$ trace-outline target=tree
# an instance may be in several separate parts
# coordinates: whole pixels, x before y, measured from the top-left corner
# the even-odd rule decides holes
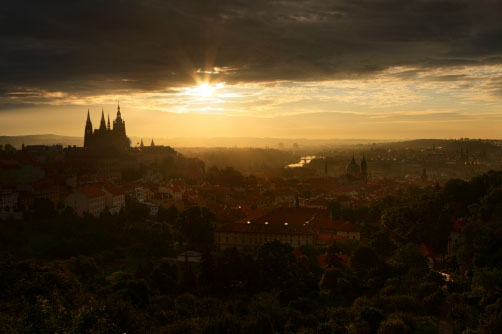
[[[338,286],[338,280],[342,278],[343,278],[343,273],[340,269],[336,268],[328,268],[324,273],[319,284],[321,288],[335,291],[335,293]]]
[[[176,264],[172,264],[168,258],[163,258],[154,270],[153,275],[153,286],[155,286],[161,294],[167,294],[172,295],[177,291],[178,287],[178,268]]]
[[[394,243],[390,238],[389,233],[385,231],[380,231],[374,238],[371,243],[371,247],[376,251],[378,255],[384,259],[389,258],[387,257],[393,256],[392,255],[396,249],[396,245]]]
[[[260,274],[262,281],[265,286],[277,286],[283,284],[292,276],[296,260],[293,252],[293,248],[288,244],[276,240],[265,244],[258,250],[258,262],[260,269]]]
[[[244,176],[238,171],[231,167],[227,167],[221,170],[214,166],[213,166],[208,169],[206,175],[206,179],[210,182],[214,184],[229,186],[233,187],[242,185],[245,180]]]
[[[342,209],[340,203],[335,201],[333,201],[329,203],[328,208],[330,215],[331,219],[333,220],[337,220],[341,219],[342,211]]]
[[[376,267],[378,264],[378,258],[375,252],[371,248],[362,246],[361,245],[354,253],[351,258],[351,266],[358,270],[369,270]]]
[[[166,223],[153,223],[150,228],[150,249],[155,256],[165,256],[172,255],[173,251],[173,239],[171,231],[171,226]]]
[[[404,322],[400,319],[394,319],[388,319],[381,322],[379,327],[378,330],[378,334],[405,334],[409,333],[409,329]]]
[[[186,261],[183,267],[181,275],[179,284],[181,291],[194,293],[197,289],[197,280],[195,275],[193,271],[192,265],[187,261]]]
[[[427,260],[420,251],[417,245],[409,243],[398,250],[390,260],[391,265],[392,264],[400,270],[406,272],[411,269],[415,268],[419,270],[427,272],[428,270],[428,264]]]
[[[216,268],[215,265],[214,260],[210,251],[208,250],[203,252],[201,260],[199,278],[199,286],[211,290],[215,287],[215,278],[216,274],[215,272]]]
[[[53,203],[49,200],[44,198],[37,198],[33,200],[33,205],[34,217],[37,219],[47,219],[53,217],[55,213],[54,207]]]
[[[174,205],[172,205],[168,208],[160,207],[157,216],[157,220],[162,222],[166,222],[171,224],[175,223],[178,216],[178,211]]]
[[[345,265],[342,259],[338,256],[340,252],[337,246],[336,241],[333,241],[333,242],[328,249],[327,254],[327,262],[330,267],[339,268],[344,268]]]
[[[188,242],[189,246],[190,247],[196,250],[205,251],[213,248],[214,244],[214,228],[213,223],[216,219],[213,213],[208,208],[190,207],[183,212],[178,219],[177,226],[179,230],[184,236]]]
[[[148,218],[149,216],[149,211],[148,207],[144,204],[139,202],[135,199],[131,198],[127,195],[126,200],[125,211],[126,215],[131,221],[135,221]]]

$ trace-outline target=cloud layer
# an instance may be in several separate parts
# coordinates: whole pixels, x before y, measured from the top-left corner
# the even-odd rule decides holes
[[[147,91],[193,85],[196,77],[208,77],[229,83],[285,81],[310,81],[365,78],[396,66],[415,68],[419,70],[451,67],[502,64],[502,2],[495,0],[470,1],[466,0],[435,1],[419,0],[289,0],[183,1],[137,0],[3,1],[0,13],[0,94],[5,95],[9,92],[34,89],[75,94],[82,96],[124,91]],[[457,77],[435,77],[440,80],[457,80]],[[413,77],[415,72],[400,74]]]

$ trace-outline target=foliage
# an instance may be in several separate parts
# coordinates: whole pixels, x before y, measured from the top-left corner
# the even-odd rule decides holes
[[[441,187],[408,190],[398,197],[389,197],[375,202],[367,207],[338,212],[335,204],[331,209],[337,214],[351,216],[363,231],[363,241],[337,241],[327,250],[305,247],[299,249],[304,256],[296,256],[290,245],[276,241],[265,244],[255,251],[231,249],[217,251],[214,247],[215,216],[206,208],[191,207],[179,213],[174,207],[160,210],[155,222],[141,204],[128,200],[125,210],[116,215],[78,217],[70,210],[59,211],[40,200],[24,221],[6,221],[0,225],[0,332],[11,333],[27,332],[90,333],[222,333],[437,333],[440,320],[460,333],[496,333],[502,326],[502,208],[502,172],[490,172],[468,181],[453,180]],[[452,281],[446,283],[442,275],[428,269],[427,262],[419,247],[422,243],[434,249],[437,265],[450,270]],[[225,177],[229,185],[236,186],[255,181],[251,178],[241,179],[235,172],[217,170],[212,177]],[[461,222],[458,241],[450,253],[445,252],[453,222]],[[201,263],[176,260],[176,255],[187,250],[201,251]],[[321,269],[317,257],[327,251],[329,268]],[[350,256],[350,265],[344,267],[337,256],[341,252]]]

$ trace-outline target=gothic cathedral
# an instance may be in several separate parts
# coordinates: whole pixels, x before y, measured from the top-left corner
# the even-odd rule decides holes
[[[113,122],[113,128],[111,127],[109,114],[108,117],[108,123],[105,122],[104,112],[103,110],[99,128],[93,130],[92,123],[90,119],[90,115],[88,110],[87,120],[85,128],[84,143],[84,148],[89,150],[98,151],[106,151],[110,150],[117,151],[122,151],[128,149],[130,146],[130,139],[126,136],[125,123],[121,116],[120,107],[118,104],[116,118]]]

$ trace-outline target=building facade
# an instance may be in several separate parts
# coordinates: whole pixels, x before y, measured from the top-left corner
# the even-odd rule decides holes
[[[125,192],[121,189],[117,187],[109,185],[102,187],[105,194],[105,203],[110,212],[110,213],[114,214],[119,213],[121,209],[125,207]]]
[[[105,210],[106,206],[106,195],[104,191],[97,187],[93,186],[88,186],[83,188],[76,190],[70,194],[65,198],[65,205],[74,209],[76,213],[80,216],[84,216],[84,213],[88,213],[94,216],[98,216]]]
[[[225,224],[216,227],[215,232],[215,240],[217,248],[221,250],[234,247],[238,249],[245,249],[243,248],[256,249],[266,243],[276,240],[287,243],[296,248],[305,245],[310,245],[316,247],[325,247],[335,240],[340,239],[360,240],[360,232],[358,228],[347,221],[346,222],[334,221],[330,219],[326,210],[322,210],[303,207],[291,207],[289,208],[277,208],[262,216],[256,219]]]

